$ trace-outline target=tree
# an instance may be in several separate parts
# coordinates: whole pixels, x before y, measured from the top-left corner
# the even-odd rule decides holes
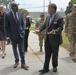
[[[76,0],[71,0],[73,4],[76,4]]]
[[[9,3],[9,1],[7,0],[2,0],[4,5],[6,6],[6,11],[8,8],[7,7]]]
[[[8,8],[8,4],[10,4],[12,0],[0,0],[0,4],[6,6],[6,11]]]
[[[2,0],[0,0],[0,6],[2,4]]]
[[[69,3],[69,4],[66,9],[65,14],[67,14],[71,12],[72,10],[73,3],[74,4],[76,4],[76,0],[71,0]]]
[[[71,0],[69,3],[69,4],[66,9],[65,14],[67,14],[71,12],[72,10],[72,8],[73,4]]]
[[[21,12],[25,11],[28,16],[29,12],[27,10],[23,9],[19,9],[19,12]]]

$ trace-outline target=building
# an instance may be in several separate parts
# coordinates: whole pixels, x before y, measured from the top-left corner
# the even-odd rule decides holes
[[[40,13],[43,13],[41,12],[29,12],[29,16],[32,18],[39,18],[40,17]],[[65,12],[58,12],[58,14],[64,18],[66,17]],[[48,16],[49,15],[48,12],[45,12],[45,16]]]

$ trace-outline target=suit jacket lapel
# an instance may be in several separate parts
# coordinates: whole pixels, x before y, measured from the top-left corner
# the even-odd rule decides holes
[[[15,23],[16,21],[12,12],[11,10],[11,16],[14,21]]]
[[[18,24],[15,19],[13,14],[11,10],[12,16],[13,18],[16,23],[17,24]],[[18,20],[20,20],[20,16],[18,12],[17,15],[18,13],[18,18],[17,16]]]
[[[49,26],[50,16],[48,16],[47,20],[46,24],[47,22],[46,26],[48,29]]]
[[[20,15],[18,11],[18,19],[20,22]]]
[[[51,27],[53,22],[55,21],[56,17],[57,14],[56,13],[49,27]]]
[[[15,22],[14,16],[11,10],[11,16]]]

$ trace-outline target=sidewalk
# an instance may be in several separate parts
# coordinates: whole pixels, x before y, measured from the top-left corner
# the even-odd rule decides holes
[[[6,46],[6,54],[7,54],[4,60],[3,58],[2,60],[1,55],[1,50],[0,53],[0,75],[40,75],[38,71],[38,70],[43,68],[44,56],[44,49],[42,53],[39,52],[38,38],[37,35],[36,35],[32,33],[30,33],[29,38],[29,46],[28,53],[26,55],[26,62],[28,66],[29,64],[29,70],[28,71],[21,69],[20,65],[15,69],[13,68],[14,62],[14,58],[11,45]],[[43,75],[76,75],[76,63],[73,62],[70,57],[68,51],[67,52],[64,48],[60,47],[59,57],[59,61],[58,72],[57,73],[53,73],[52,70],[52,66],[50,61],[50,71],[47,73]]]

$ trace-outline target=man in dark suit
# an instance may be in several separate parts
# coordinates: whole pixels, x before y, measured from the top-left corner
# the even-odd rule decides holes
[[[4,22],[6,35],[8,34],[10,36],[12,43],[13,51],[15,59],[14,69],[15,68],[19,65],[19,58],[17,50],[17,44],[18,46],[18,47],[20,55],[21,61],[21,68],[26,69],[24,70],[28,70],[28,67],[25,63],[24,50],[24,37],[25,33],[24,29],[23,18],[22,13],[18,12],[18,5],[16,3],[12,3],[11,6],[11,8],[12,10],[6,13],[4,18]]]
[[[57,7],[55,4],[50,4],[48,7],[48,11],[50,15],[50,16],[47,17],[45,23],[41,28],[36,30],[36,32],[39,32],[37,33],[44,31],[42,30],[46,29],[46,33],[45,46],[45,59],[44,66],[42,70],[40,70],[38,71],[42,73],[40,74],[43,74],[49,71],[49,64],[51,56],[52,56],[52,60],[53,72],[57,72],[58,60],[58,59],[59,45],[62,44],[62,37],[61,32],[63,29],[63,17],[62,19],[58,13],[56,13]]]

